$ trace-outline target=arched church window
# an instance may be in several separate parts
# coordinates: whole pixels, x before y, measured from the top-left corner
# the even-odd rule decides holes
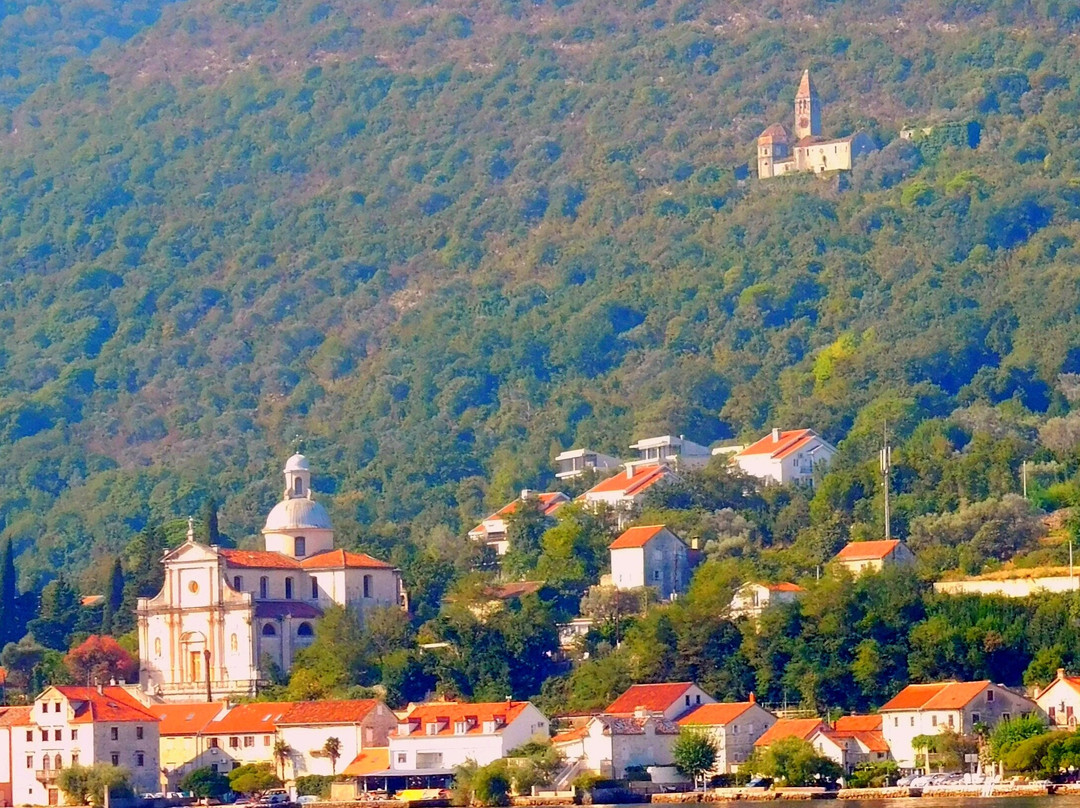
[[[295,538],[295,542],[294,547],[296,556],[299,557],[306,555],[306,537],[300,536]]]
[[[296,496],[303,496],[304,492],[303,488],[304,486],[302,478],[298,476],[294,480],[294,492]]]
[[[307,622],[302,622],[297,629],[297,637],[312,637],[314,634],[311,624]]]
[[[293,577],[285,577],[285,599],[291,600],[293,597]]]
[[[54,769],[59,770],[63,768],[63,763],[61,755],[57,753],[54,758]]]
[[[154,638],[154,652],[155,656],[160,656],[162,652],[162,646],[160,638]]]
[[[260,579],[260,586],[259,590],[260,594],[260,598],[266,599],[268,597],[269,581],[268,576],[261,576]]]
[[[275,627],[271,624],[268,623],[263,626],[261,632],[263,636],[267,637],[276,636],[277,634]]]
[[[237,636],[234,632],[230,637],[230,650],[234,652],[238,651],[238,640]]]

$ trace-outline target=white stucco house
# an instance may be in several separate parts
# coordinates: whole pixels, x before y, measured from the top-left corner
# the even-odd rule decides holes
[[[736,772],[753,751],[754,744],[777,720],[776,716],[756,703],[753,693],[746,702],[705,704],[695,708],[677,720],[678,725],[708,733],[715,741],[718,751],[713,773],[723,774]]]
[[[556,479],[569,479],[580,476],[588,471],[594,471],[602,473],[619,468],[622,464],[618,458],[584,448],[563,451],[555,457]]]
[[[675,722],[641,708],[632,716],[599,715],[592,717],[582,728],[554,736],[552,743],[568,761],[581,761],[582,768],[606,778],[620,779],[626,777],[628,768],[635,767],[647,768],[654,766],[668,767],[673,765],[672,747],[679,733],[679,727]]]
[[[520,503],[526,501],[535,502],[543,516],[550,517],[564,504],[570,501],[569,497],[561,492],[536,492],[525,488],[521,493],[519,499],[514,500],[487,517],[467,534],[474,541],[482,542],[493,548],[498,556],[505,555],[510,548],[507,538],[507,520],[518,508]]]
[[[689,469],[702,467],[708,463],[711,457],[711,451],[706,447],[681,436],[665,435],[656,437],[639,439],[629,447],[637,453],[637,460],[631,461],[631,465],[646,464],[664,464],[676,469]]]
[[[828,466],[836,452],[835,448],[811,429],[781,430],[775,427],[769,434],[732,455],[732,462],[744,472],[767,483],[784,484],[793,483],[812,484],[815,469]]]
[[[549,720],[530,702],[507,701],[488,703],[434,702],[414,706],[388,735],[389,774],[406,775],[412,773],[451,775],[455,767],[471,760],[482,766],[504,757],[512,750],[534,739],[546,740],[549,736]]]
[[[52,686],[45,689],[34,701],[32,708],[24,719],[28,723],[10,728],[11,747],[12,797],[14,805],[66,805],[67,799],[57,782],[60,771],[73,765],[91,766],[100,763],[122,766],[131,771],[131,784],[136,793],[157,791],[159,786],[159,751],[158,720],[143,703],[124,688],[117,686],[92,687]]]
[[[692,556],[690,550],[683,541],[663,525],[630,527],[609,545],[612,582],[616,588],[624,590],[652,587],[657,591],[662,599],[667,600],[685,591],[691,577]]]
[[[904,542],[895,539],[868,541],[850,542],[835,556],[834,561],[847,570],[855,577],[868,573],[880,572],[886,566],[913,566],[916,560],[914,555]]]
[[[891,759],[890,749],[882,733],[882,715],[851,715],[839,718],[832,726],[822,726],[809,738],[809,742],[820,754],[833,760],[847,773],[852,773],[861,763],[880,763]]]
[[[340,773],[347,764],[367,749],[387,746],[389,733],[397,727],[398,717],[381,701],[374,699],[356,700],[325,700],[295,703],[276,720],[277,736],[288,745],[289,753],[286,769],[286,780],[309,775],[333,776]],[[335,762],[324,751],[327,741],[335,737],[339,743],[339,757]]]
[[[652,715],[659,715],[669,720],[674,721],[701,705],[715,703],[716,700],[691,681],[671,683],[639,684],[631,686],[604,710],[604,714],[624,717],[636,715],[642,710]]]
[[[1070,731],[1076,731],[1080,712],[1080,677],[1067,676],[1064,669],[1058,669],[1056,678],[1044,688],[1036,689],[1034,695],[1036,703],[1049,720],[1050,725],[1055,728]]]
[[[982,724],[993,727],[1002,721],[1041,712],[1039,706],[1033,701],[1002,686],[986,680],[968,682],[947,682],[909,685],[879,709],[882,719],[882,733],[900,769],[913,770],[921,766],[920,756],[913,747],[912,740],[918,735],[935,735],[949,730],[963,735],[972,733],[975,725]]]
[[[625,470],[597,484],[581,495],[578,500],[587,506],[595,509],[604,506],[616,511],[618,527],[623,527],[631,521],[634,513],[646,494],[653,486],[677,479],[675,474],[668,465],[651,463],[640,465],[628,463]]]
[[[744,617],[755,620],[770,606],[794,602],[806,592],[803,588],[790,582],[784,582],[773,584],[763,584],[750,582],[743,585],[735,592],[729,607],[729,615],[734,619]]]

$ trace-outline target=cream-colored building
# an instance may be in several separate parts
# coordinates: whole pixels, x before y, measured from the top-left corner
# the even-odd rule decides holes
[[[0,752],[0,805],[7,806],[13,805],[13,769],[14,761],[11,754],[13,732],[31,726],[32,706],[11,706],[0,708],[0,750],[9,750],[7,755]]]
[[[139,598],[137,609],[141,683],[148,693],[163,700],[183,701],[232,695],[253,697],[266,677],[262,667],[266,661],[288,672],[296,653],[314,640],[315,627],[325,608],[332,605],[349,606],[362,615],[373,608],[404,604],[400,571],[367,555],[333,548],[333,529],[327,511],[312,496],[308,459],[298,454],[289,458],[284,470],[286,484],[283,499],[270,512],[262,532],[265,550],[225,549],[198,543],[190,526],[187,541],[164,557],[165,581],[161,592],[153,598]]]
[[[777,720],[776,716],[756,703],[752,694],[747,702],[706,704],[696,708],[678,720],[678,726],[696,729],[710,735],[716,743],[717,755],[713,773],[724,774],[737,772],[740,766],[753,753],[754,744]]]
[[[159,789],[159,751],[158,718],[125,688],[116,686],[97,687],[51,686],[36,698],[24,724],[10,727],[10,753],[12,780],[12,798],[15,805],[67,805],[65,794],[57,785],[60,771],[73,765],[91,766],[100,763],[122,766],[130,771],[132,787],[136,793],[155,792]]]
[[[304,775],[321,775],[330,776],[340,774],[346,766],[365,750],[387,746],[389,734],[398,726],[397,716],[383,702],[373,699],[360,700],[299,702],[293,704],[276,722],[278,736],[288,747],[286,778],[291,780]],[[324,752],[327,741],[335,737],[339,743],[339,758],[335,761]]]
[[[794,602],[806,592],[803,588],[790,582],[784,582],[773,584],[761,584],[749,582],[743,585],[735,592],[729,607],[729,616],[734,619],[744,617],[755,620],[770,606]]]
[[[850,542],[835,556],[834,561],[857,577],[863,574],[879,572],[887,566],[912,566],[915,562],[915,556],[905,543],[895,539],[870,541]]]
[[[758,177],[764,179],[795,172],[823,173],[828,171],[851,170],[858,158],[877,149],[873,139],[863,131],[839,139],[828,139],[821,136],[821,102],[807,69],[803,74],[795,99],[795,128],[793,137],[782,124],[773,124],[766,128],[758,138]]]
[[[1058,669],[1056,678],[1044,688],[1036,690],[1034,694],[1035,700],[1041,711],[1046,714],[1052,727],[1069,731],[1076,731],[1080,715],[1080,677],[1067,676],[1064,669]]]
[[[209,739],[205,732],[209,725],[228,711],[229,705],[225,702],[206,702],[182,703],[150,704],[146,709],[159,719],[159,751],[161,774],[160,786],[155,791],[179,791],[181,782],[186,775],[198,768],[206,767],[224,773],[233,767],[220,755],[220,751],[210,754]]]
[[[913,770],[923,765],[919,754],[913,747],[913,738],[922,735],[933,735],[948,731],[964,735],[972,734],[976,725],[996,726],[999,722],[1040,712],[1039,706],[1031,700],[987,680],[970,682],[948,682],[909,685],[879,709],[882,719],[882,733],[900,769]]]

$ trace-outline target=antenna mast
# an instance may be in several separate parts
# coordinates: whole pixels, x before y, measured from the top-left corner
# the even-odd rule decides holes
[[[888,442],[887,421],[883,421],[883,447],[880,451],[879,456],[880,468],[883,479],[884,499],[884,532],[886,540],[891,539],[890,489],[891,455],[891,448]]]

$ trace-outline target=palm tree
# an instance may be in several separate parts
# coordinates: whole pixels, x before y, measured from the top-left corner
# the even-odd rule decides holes
[[[289,756],[291,749],[286,741],[282,738],[278,738],[273,745],[272,753],[278,767],[280,779],[284,782],[285,778],[285,764]]]
[[[341,743],[339,739],[335,737],[329,737],[326,741],[322,749],[323,753],[330,759],[332,767],[332,775],[336,777],[336,764],[340,757],[341,753]]]

